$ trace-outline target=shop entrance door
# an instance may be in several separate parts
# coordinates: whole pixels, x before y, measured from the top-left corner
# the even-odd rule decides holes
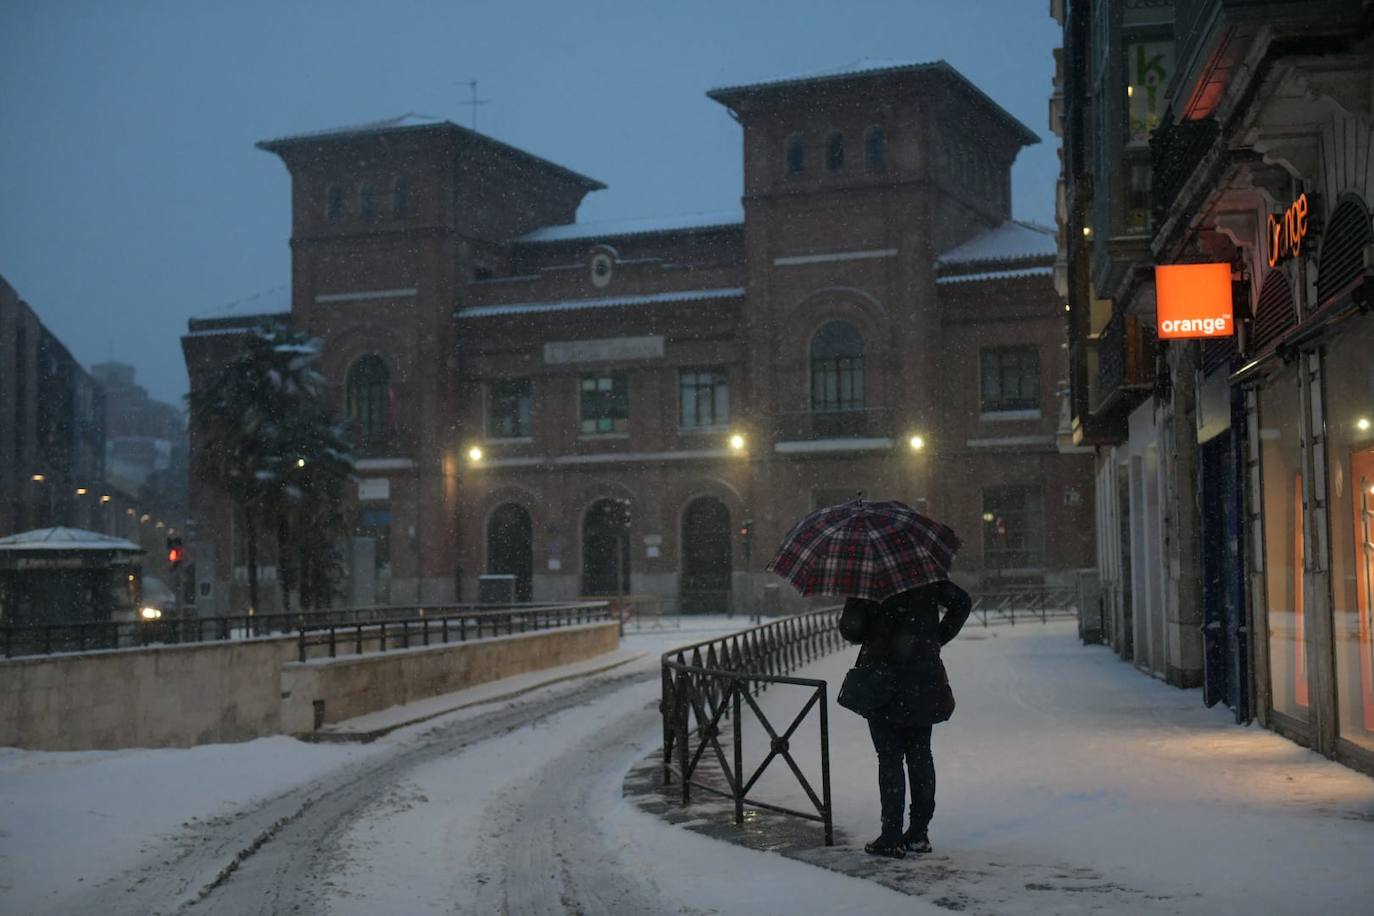
[[[1352,488],[1356,561],[1356,591],[1358,616],[1363,722],[1365,729],[1374,731],[1374,448],[1352,454],[1351,475],[1356,486]]]
[[[488,563],[487,572],[495,574],[509,574],[515,576],[515,601],[530,602],[532,595],[532,574],[533,568],[532,527],[530,515],[522,506],[514,503],[506,503],[499,507],[492,515],[488,523],[487,540]]]
[[[628,499],[603,499],[594,504],[588,511],[583,524],[583,564],[582,593],[586,596],[611,596],[628,594],[630,590],[630,565],[631,557],[629,544],[630,512]]]
[[[1243,519],[1236,444],[1229,431],[1199,446],[1200,486],[1203,607],[1204,704],[1210,706],[1223,701],[1234,713],[1238,723],[1249,719],[1246,657],[1248,636],[1245,624],[1243,545]]]
[[[682,530],[682,568],[680,582],[680,605],[683,613],[721,613],[730,611],[731,571],[731,525],[729,511],[719,500],[709,497],[701,497],[689,504],[684,514]]]

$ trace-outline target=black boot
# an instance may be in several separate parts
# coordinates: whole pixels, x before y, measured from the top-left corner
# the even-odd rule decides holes
[[[920,854],[930,853],[932,849],[926,828],[917,828],[913,826],[902,835],[902,844],[905,851]]]
[[[865,851],[870,854],[895,858],[905,858],[906,850],[901,836],[895,837],[885,833],[864,846]]]

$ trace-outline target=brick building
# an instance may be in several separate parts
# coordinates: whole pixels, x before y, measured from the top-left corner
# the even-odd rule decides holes
[[[1063,306],[1052,285],[1053,231],[1010,220],[1010,168],[1019,150],[1038,138],[946,63],[861,65],[806,77],[711,91],[744,129],[743,211],[673,219],[578,225],[576,207],[601,183],[454,124],[415,116],[258,144],[282,158],[292,176],[293,268],[289,302],[265,300],[192,320],[183,342],[193,387],[231,353],[242,330],[261,320],[293,322],[325,340],[323,367],[337,406],[352,424],[358,458],[357,534],[376,539],[377,597],[396,603],[472,599],[480,572],[514,572],[523,598],[652,591],[691,611],[756,599],[768,556],[796,517],[819,505],[864,493],[922,504],[964,536],[960,575],[1051,579],[1092,563],[1091,458],[1063,446],[1060,381],[1064,377]],[[192,485],[203,589],[221,610],[243,603],[225,587],[235,576],[232,514],[213,491]]]

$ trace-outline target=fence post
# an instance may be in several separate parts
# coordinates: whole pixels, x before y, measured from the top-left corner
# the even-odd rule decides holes
[[[823,821],[825,842],[826,846],[834,846],[833,823],[829,759],[828,712],[827,685],[823,682],[817,689],[820,696],[819,708],[820,718],[820,727],[822,783]]]
[[[678,676],[676,696],[677,732],[676,740],[679,757],[682,803],[685,808],[690,802],[690,781],[688,772],[689,760],[689,712],[690,706],[687,695],[689,689],[688,684],[692,675],[679,671]]]
[[[302,663],[306,661],[306,639],[304,627],[301,627],[298,635],[298,661]]]
[[[735,821],[738,826],[743,824],[744,789],[743,772],[741,705],[740,691],[742,687],[740,678],[736,678],[731,681],[733,731],[734,781],[733,790],[735,805]]]

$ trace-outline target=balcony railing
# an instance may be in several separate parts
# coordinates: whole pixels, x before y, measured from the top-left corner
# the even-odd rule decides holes
[[[1129,410],[1145,399],[1153,388],[1155,339],[1153,333],[1133,316],[1119,312],[1110,319],[1100,335],[1098,345],[1098,383],[1093,413],[1100,414],[1120,409]]]
[[[810,441],[837,438],[855,438],[888,437],[893,434],[891,412],[886,408],[859,408],[854,409],[827,411],[795,411],[779,413],[776,417],[776,431],[778,441]]]

